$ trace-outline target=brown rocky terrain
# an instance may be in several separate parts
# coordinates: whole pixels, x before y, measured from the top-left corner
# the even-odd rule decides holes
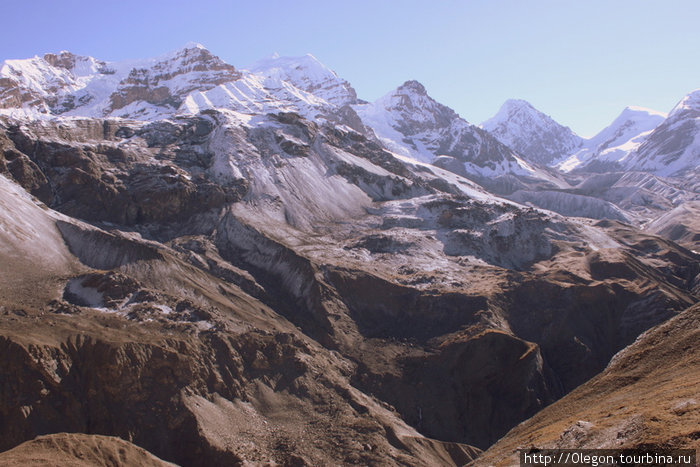
[[[65,431],[113,435],[132,442],[164,458],[186,465],[236,465],[245,461],[286,463],[291,465],[377,462],[402,464],[424,458],[425,464],[465,462],[478,452],[471,447],[426,439],[404,423],[388,406],[356,390],[348,383],[355,364],[309,340],[285,319],[232,284],[224,282],[181,260],[169,249],[118,234],[111,234],[83,224],[61,220],[61,229],[54,227],[54,238],[47,234],[41,247],[17,238],[11,249],[3,249],[3,277],[16,264],[27,264],[25,271],[12,271],[12,277],[20,273],[33,289],[17,287],[3,280],[0,320],[3,361],[0,365],[3,427],[1,450],[10,448],[39,434]],[[49,223],[60,216],[44,209],[18,191],[14,206],[25,209],[18,218]],[[120,272],[97,271],[78,261],[69,248],[86,264],[112,259]],[[13,223],[9,237],[16,237],[20,226]],[[47,251],[54,251],[56,261],[48,261]],[[71,241],[64,245],[61,232]]]
[[[120,109],[134,102],[145,102],[159,106],[168,106],[176,110],[188,94],[195,90],[203,91],[214,87],[219,84],[234,81],[240,77],[240,73],[231,65],[227,64],[204,48],[197,46],[183,48],[174,55],[146,68],[135,68],[130,71],[127,77],[120,82],[117,88],[110,96],[110,106],[105,111],[109,112]],[[171,90],[165,83],[178,77],[196,72],[199,79],[194,82],[184,83]]]
[[[69,467],[111,467],[131,465],[137,465],[147,467],[158,467],[173,466],[174,464],[162,461],[146,451],[130,443],[118,438],[98,435],[88,435],[77,433],[60,433],[49,435],[41,436],[0,454],[0,464],[7,466],[27,466],[34,467],[54,465],[59,465]]]
[[[232,113],[211,112],[149,123],[113,119],[3,120],[0,129],[1,244],[0,309],[0,413],[3,419],[0,450],[9,449],[42,434],[68,432],[118,436],[168,461],[186,465],[230,465],[271,462],[289,465],[463,465],[514,427],[605,369],[611,357],[642,333],[698,302],[698,253],[620,222],[571,219],[497,199],[467,180],[436,167],[400,162],[372,139],[347,127],[311,122],[295,114],[268,115],[248,124]]]
[[[700,305],[696,304],[668,321],[647,331],[632,344],[616,355],[604,371],[563,398],[516,427],[469,466],[518,465],[517,449],[530,447],[574,449],[595,448],[643,448],[648,449],[681,448],[698,450],[700,446],[700,401],[697,396],[700,385],[700,362],[697,343],[700,336]]]
[[[693,140],[696,92],[684,100],[680,134],[668,123],[641,147],[646,158],[633,171],[565,174],[532,161],[429,97],[423,85],[413,80],[372,104],[359,100],[351,85],[312,57],[270,57],[240,72],[197,44],[192,44],[154,59],[106,62],[65,52],[3,62],[0,83],[0,391],[0,463],[139,465],[421,465],[510,464],[514,448],[541,444],[545,447],[697,446],[697,318],[700,283],[697,213],[698,187]],[[547,117],[525,112],[526,139],[549,159],[581,143]]]

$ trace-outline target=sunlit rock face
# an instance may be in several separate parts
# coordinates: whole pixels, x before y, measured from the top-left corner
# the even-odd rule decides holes
[[[0,397],[2,451],[47,433],[98,433],[123,438],[165,461],[188,465],[288,464],[299,465],[465,465],[519,424],[604,370],[614,354],[697,301],[700,282],[690,212],[679,208],[693,197],[692,184],[643,172],[566,175],[531,161],[429,97],[422,84],[408,82],[373,105],[361,102],[350,85],[310,56],[295,59],[271,58],[240,72],[196,44],[162,57],[129,64],[112,64],[64,53],[3,64],[2,79],[10,79],[0,117],[0,381],[7,382]],[[52,446],[68,444],[78,453],[88,441],[158,464],[151,455],[114,440],[57,437]],[[57,96],[75,96],[72,107],[49,102],[49,83]]]

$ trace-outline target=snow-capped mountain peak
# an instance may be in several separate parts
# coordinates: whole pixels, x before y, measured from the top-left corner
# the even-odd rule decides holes
[[[392,151],[398,155],[425,163],[431,163],[487,185],[497,183],[500,176],[522,176],[549,180],[549,176],[539,167],[520,158],[509,148],[485,131],[467,122],[453,110],[430,97],[422,84],[413,80],[404,83],[396,89],[372,103],[353,106],[365,125],[373,129],[378,138]]]
[[[357,100],[357,94],[350,84],[312,55],[308,54],[298,57],[282,57],[275,53],[271,57],[257,61],[247,68],[251,73],[273,79],[287,82],[302,90],[313,94],[334,105],[341,106],[347,104],[354,104]]]
[[[206,49],[206,47],[200,43],[193,41],[189,41],[181,48],[184,49]]]
[[[441,128],[453,120],[461,118],[452,109],[439,103],[429,96],[424,86],[416,80],[409,80],[394,90],[381,97],[372,106],[377,109],[384,109],[395,113],[398,122],[415,128],[419,126],[424,130]]]
[[[611,124],[586,142],[586,146],[590,148],[594,146],[600,150],[610,147],[614,147],[616,143],[621,143],[627,141],[631,138],[644,132],[648,132],[654,129],[666,118],[666,114],[658,111],[636,106],[627,106]]]
[[[669,117],[675,117],[679,114],[686,112],[700,112],[700,89],[697,89],[684,96],[681,100],[671,111],[669,114]]]
[[[646,138],[666,117],[665,113],[637,106],[627,106],[610,125],[584,143],[582,148],[561,162],[556,166],[561,170],[568,172],[585,166],[588,170],[604,170],[621,164]]]
[[[98,76],[104,76],[112,74],[113,70],[104,62],[99,61],[91,57],[79,56],[63,50],[57,54],[48,54],[27,59],[9,60],[4,61],[0,67],[0,108],[22,109],[18,111],[31,114],[52,113],[62,113],[69,107],[69,103],[65,96],[74,94],[85,88],[91,80]]]
[[[519,99],[508,99],[501,107],[497,114],[492,118],[482,123],[481,127],[490,132],[503,143],[514,149],[528,160],[539,163],[548,164],[580,145],[582,140],[570,129],[559,124],[550,117],[534,108],[529,102]]]
[[[500,141],[510,147],[523,156],[526,160],[542,164],[549,164],[558,159],[569,154],[576,148],[581,145],[583,140],[570,129],[556,122],[552,118],[533,107],[529,102],[519,99],[507,99],[494,117],[483,122],[481,127],[493,135]]]
[[[270,75],[276,73],[290,75],[292,70],[306,73],[304,77],[310,80],[321,79],[330,76],[337,78],[337,74],[322,63],[313,55],[309,53],[299,56],[282,56],[275,52],[270,56],[257,61],[245,69],[255,73],[263,72]]]
[[[74,77],[88,77],[97,74],[108,74],[114,71],[108,67],[106,62],[101,61],[89,56],[82,56],[76,55],[68,51],[63,50],[57,54],[48,53],[43,56],[43,60],[53,67],[59,68],[63,68],[71,72]]]
[[[500,119],[504,119],[512,116],[517,112],[523,111],[530,112],[537,112],[535,108],[527,101],[522,99],[516,99],[507,99],[502,105],[498,112],[494,118]]]
[[[629,157],[624,167],[629,170],[639,170],[651,172],[657,175],[665,176],[680,175],[689,171],[697,171],[700,166],[700,88],[686,95],[671,111],[666,119],[658,125]]]
[[[116,89],[110,96],[105,112],[113,115],[146,118],[176,111],[191,92],[208,90],[221,84],[237,80],[242,75],[235,68],[222,60],[200,44],[190,43],[185,46],[156,59],[152,59],[141,66],[133,67],[126,78],[122,79]]]
[[[669,115],[663,112],[639,106],[635,106],[631,105],[626,107],[623,111],[620,116],[626,115],[639,114],[646,114],[651,116],[655,115],[665,118]]]
[[[404,83],[397,89],[397,93],[406,92],[411,92],[423,96],[427,96],[427,92],[425,88],[421,83],[416,80],[409,80]]]

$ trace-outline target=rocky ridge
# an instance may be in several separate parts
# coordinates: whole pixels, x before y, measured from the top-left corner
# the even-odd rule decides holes
[[[519,462],[514,450],[529,447],[568,449],[612,448],[671,449],[676,448],[699,449],[700,404],[696,392],[699,374],[697,348],[693,344],[698,338],[700,306],[695,305],[672,319],[644,333],[630,346],[617,354],[602,373],[531,419],[515,428],[469,466],[504,466]]]
[[[140,448],[119,438],[96,435],[88,435],[73,433],[60,433],[38,437],[31,441],[26,442],[10,450],[0,454],[0,462],[7,466],[22,466],[61,465],[75,467],[107,467],[117,465],[138,465],[146,467],[163,467],[175,465],[159,459]]]
[[[241,76],[234,67],[225,63],[198,44],[189,44],[184,47],[158,58],[112,63],[100,61],[90,57],[77,56],[65,51],[25,60],[6,60],[0,69],[0,96],[7,96],[0,100],[0,105],[7,109],[23,109],[14,114],[45,115],[64,115],[98,117],[111,116],[145,119],[157,119],[174,113],[188,94],[195,90],[205,90],[224,82],[234,81]]]
[[[429,96],[423,85],[416,81],[408,81],[398,88],[375,102],[353,106],[365,125],[372,129],[386,147],[401,156],[433,164],[473,180],[496,193],[509,193],[529,183],[551,186],[567,185],[556,174],[535,163],[525,161],[521,156],[482,129],[470,124],[448,107],[437,102]]]
[[[304,81],[305,69],[245,72],[235,81],[216,84],[217,76],[232,71],[213,62],[211,88],[188,91],[177,111],[174,104],[135,100],[129,105],[147,120],[83,117],[31,118],[15,111],[0,119],[1,241],[0,321],[2,354],[0,412],[6,420],[3,450],[41,434],[69,431],[119,436],[169,461],[190,465],[263,463],[318,464],[464,465],[512,428],[603,370],[612,356],[643,332],[698,302],[698,254],[652,234],[618,221],[570,218],[499,198],[459,173],[447,158],[462,164],[493,163],[489,147],[522,169],[523,158],[428,97],[421,85],[411,81],[389,98],[407,139],[393,142],[434,154],[455,149],[432,164],[399,154],[368,119],[350,91],[329,69]],[[554,202],[577,181],[575,196],[616,196],[638,206],[632,190],[616,190],[640,173],[581,180],[552,177],[548,182]],[[252,97],[246,105],[201,108],[188,106],[194,98],[213,103],[210,93],[232,91],[256,79],[267,105]],[[682,204],[689,194],[672,182],[649,175],[643,192]],[[610,217],[617,213],[612,204],[586,204],[576,215]],[[172,78],[147,70],[146,88],[201,73],[194,69]],[[519,176],[500,180],[510,194],[528,180]],[[275,97],[282,87],[289,96],[306,96],[307,101]],[[447,124],[459,137],[441,133]],[[309,56],[302,63],[319,68]]]
[[[568,172],[575,169],[596,172],[609,172],[619,168],[625,164],[626,158],[642,144],[653,130],[667,118],[665,114],[648,109],[637,107],[627,107],[610,125],[590,139],[585,141],[581,149],[561,162],[557,163],[557,167]]]
[[[695,90],[683,98],[670,112],[667,119],[657,127],[630,157],[625,164],[625,168],[650,172],[662,176],[676,176],[697,169],[700,156],[700,116],[700,90]]]
[[[560,125],[547,115],[539,111],[526,101],[517,99],[509,99],[502,106],[495,116],[483,122],[480,126],[506,145],[513,149],[529,162],[545,165],[550,165],[576,150],[583,144],[584,140],[567,127]]]

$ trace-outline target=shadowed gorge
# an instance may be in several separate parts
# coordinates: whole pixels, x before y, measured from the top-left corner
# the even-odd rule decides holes
[[[650,370],[631,382],[632,394],[650,398],[667,362],[674,377],[693,371],[691,343],[700,288],[700,256],[697,250],[697,174],[695,92],[653,129],[629,154],[637,163],[625,166],[597,146],[612,168],[603,172],[586,168],[594,147],[523,101],[509,101],[489,125],[478,128],[430,97],[422,84],[411,80],[372,104],[359,100],[353,87],[311,56],[266,59],[248,71],[235,69],[199,45],[191,45],[137,68],[64,53],[29,59],[47,81],[1,81],[0,138],[0,419],[0,462],[18,463],[32,451],[60,463],[76,458],[100,465],[139,463],[143,465],[459,465],[494,462],[525,443],[601,447],[602,410],[624,389],[613,376]],[[669,442],[675,447],[697,446],[697,433],[687,431],[698,412],[687,394],[692,382],[678,386],[678,421],[665,413],[633,435],[619,428],[622,446]],[[568,406],[585,421],[577,445],[560,415]],[[555,163],[576,154],[578,166],[567,171]],[[631,424],[636,412],[631,409],[613,419]],[[97,68],[84,80],[81,62]],[[683,133],[675,139],[666,134],[677,126]],[[615,125],[610,134],[629,137]]]

